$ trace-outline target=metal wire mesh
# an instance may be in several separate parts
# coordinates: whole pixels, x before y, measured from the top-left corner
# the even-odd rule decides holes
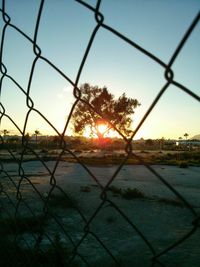
[[[195,93],[175,80],[172,67],[177,57],[181,52],[184,45],[199,22],[200,14],[196,16],[177,47],[167,64],[115,29],[104,23],[104,16],[100,11],[101,1],[97,1],[96,8],[80,0],[75,1],[93,13],[96,24],[90,37],[74,82],[47,58],[43,54],[37,43],[37,38],[44,5],[44,0],[40,4],[33,39],[12,23],[12,19],[6,12],[5,1],[2,1],[1,13],[4,24],[2,29],[0,54],[1,62],[1,72],[0,89],[4,91],[4,81],[9,80],[26,96],[27,112],[22,130],[8,114],[1,101],[1,120],[7,118],[22,136],[22,150],[19,158],[12,150],[6,147],[7,152],[12,163],[0,162],[0,169],[1,178],[0,182],[1,228],[2,242],[0,254],[2,266],[5,266],[4,257],[8,266],[14,266],[18,260],[17,266],[32,266],[36,264],[40,266],[103,266],[138,266],[143,258],[144,260],[143,266],[178,266],[177,250],[187,241],[194,237],[196,243],[200,217],[195,207],[180,193],[174,187],[167,179],[160,175],[159,171],[145,162],[142,158],[132,151],[132,140],[170,85],[174,85],[178,89],[182,90],[189,96],[200,102],[200,97]],[[68,128],[72,114],[79,101],[84,101],[81,97],[81,92],[78,86],[88,55],[93,45],[96,35],[101,28],[107,30],[110,34],[115,36],[158,64],[162,67],[166,82],[162,87],[136,128],[133,134],[129,139],[121,134],[126,145],[124,158],[111,175],[106,174],[107,178],[104,184],[96,174],[94,168],[90,168],[66,145],[65,134]],[[109,192],[110,188],[115,182],[122,171],[127,161],[131,157],[137,159],[147,170],[151,176],[172,193],[183,205],[185,231],[174,237],[174,241],[163,244],[155,245],[156,235],[154,231],[153,237],[148,234],[143,227],[151,218],[145,217],[146,210],[151,209],[144,201],[140,221],[137,215],[137,201],[131,205],[128,211],[123,208],[123,204],[111,197]],[[48,119],[35,107],[30,91],[33,76],[39,61],[42,61],[55,71],[74,87],[73,94],[75,99],[67,120],[64,130],[61,134]],[[28,87],[24,88],[9,74],[9,70],[2,60],[6,36],[6,32],[11,28],[23,39],[32,44],[34,57],[29,77]],[[60,152],[55,161],[47,161],[33,148],[28,143],[26,137],[26,129],[30,116],[35,111],[57,134],[60,139]],[[91,180],[96,191],[94,195],[86,201],[84,210],[80,205],[79,190],[73,197],[70,190],[70,184],[65,188],[60,185],[59,180],[60,169],[65,167],[66,161],[63,160],[67,153],[76,160],[84,185]],[[110,226],[99,225],[100,217],[107,216],[112,209],[118,221],[116,225],[112,216],[106,218]],[[35,160],[30,162],[26,160],[27,153],[35,156]],[[64,177],[70,181],[70,163]],[[194,267],[200,265],[200,257],[196,254]],[[39,176],[46,188],[39,186],[37,182]],[[123,241],[118,242],[118,233],[124,237]],[[4,149],[5,141],[1,135],[1,144]],[[5,233],[9,236],[9,240],[3,238]],[[89,191],[86,185],[81,191]],[[167,233],[173,237],[173,229]],[[151,226],[155,228],[158,218],[155,218],[155,224]],[[165,261],[165,256],[170,258],[170,262]],[[131,177],[136,171],[133,166]],[[86,103],[92,110],[96,108]],[[166,222],[158,222],[165,226]],[[106,229],[104,235],[100,232]],[[162,240],[162,235],[158,238]]]

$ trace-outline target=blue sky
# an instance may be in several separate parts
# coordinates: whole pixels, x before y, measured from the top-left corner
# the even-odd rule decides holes
[[[140,100],[141,106],[137,108],[133,117],[133,128],[135,128],[166,81],[164,77],[164,69],[150,58],[144,55],[138,50],[117,37],[105,29],[101,28],[97,33],[79,81],[79,85],[87,81],[93,85],[106,86],[117,97],[125,92],[127,96]],[[155,0],[126,1],[118,0],[103,0],[100,7],[100,11],[104,16],[104,23],[112,27],[153,54],[167,64],[187,29],[200,9],[200,2],[196,0],[161,1]],[[93,13],[78,2],[70,0],[47,0],[44,4],[38,33],[37,42],[42,51],[42,55],[50,60],[64,73],[74,82],[88,42],[96,23]],[[200,133],[200,103],[176,87],[171,85],[143,124],[136,137],[153,138],[177,138],[187,132],[191,136]],[[34,102],[34,107],[41,111],[55,126],[58,130],[62,131],[72,104],[74,100],[72,86],[43,60],[37,60],[30,91],[30,95]],[[32,44],[10,27],[6,30],[2,60],[9,73],[26,91],[32,63],[35,57]],[[200,54],[199,50],[200,44],[200,24],[198,24],[172,66],[175,80],[200,96]],[[22,1],[6,0],[6,11],[11,18],[11,22],[17,26],[33,39],[35,25],[40,1]],[[19,126],[22,130],[27,111],[25,95],[7,79],[3,80],[1,100],[7,112]],[[37,114],[31,112],[26,131],[31,133],[38,129],[44,134],[52,134],[56,133]],[[1,127],[17,133],[16,129],[7,119],[3,118]],[[96,1],[84,1],[95,7]],[[1,31],[4,24],[1,17],[0,23]]]

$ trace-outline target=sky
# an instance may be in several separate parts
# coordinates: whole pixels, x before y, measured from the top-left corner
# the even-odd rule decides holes
[[[143,54],[137,49],[104,28],[99,28],[87,58],[77,86],[87,82],[92,85],[107,86],[108,90],[117,97],[124,93],[129,97],[138,99],[141,104],[134,112],[132,129],[135,130],[158,93],[165,84],[164,68],[149,57]],[[108,25],[163,61],[167,65],[188,28],[200,10],[200,0],[167,0],[101,0],[100,11],[104,17],[104,24]],[[89,40],[96,24],[93,12],[74,0],[45,0],[43,8],[37,38],[37,43],[42,52],[42,56],[48,59],[70,79],[75,82],[79,68]],[[190,137],[200,133],[200,103],[177,87],[170,85],[136,134],[135,139],[142,138],[156,138],[177,139],[187,132]],[[54,126],[61,134],[75,99],[73,95],[73,88],[71,84],[45,61],[39,59],[36,63],[30,88],[30,96],[34,103],[34,107],[42,113]],[[6,66],[8,74],[27,92],[32,64],[35,56],[32,43],[25,38],[9,25],[6,30],[3,45],[2,62]],[[200,92],[200,23],[198,23],[189,38],[171,67],[174,73],[174,79],[199,96]],[[40,4],[40,0],[5,0],[5,11],[11,17],[11,22],[33,39],[37,16]],[[9,78],[4,78],[1,87],[1,102],[9,116],[13,119],[20,129],[23,130],[25,119],[29,109],[26,104],[26,96]],[[25,131],[31,134],[38,129],[43,135],[53,135],[57,133],[35,112],[31,110]],[[12,134],[20,134],[16,127],[4,116],[1,121],[0,130],[7,129]],[[4,23],[1,15],[0,22],[0,31],[1,37]],[[96,0],[84,1],[95,8]],[[70,124],[66,133],[71,134]]]

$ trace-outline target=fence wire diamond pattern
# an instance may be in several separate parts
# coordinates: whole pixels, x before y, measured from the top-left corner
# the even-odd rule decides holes
[[[200,14],[195,17],[170,59],[168,63],[166,63],[112,27],[104,23],[104,16],[101,12],[101,0],[97,1],[95,7],[81,0],[76,1],[79,5],[93,13],[95,26],[89,39],[87,47],[81,61],[75,80],[71,80],[62,70],[47,58],[43,56],[43,52],[37,43],[37,38],[40,31],[40,24],[42,13],[45,8],[44,1],[41,0],[38,12],[33,38],[12,23],[12,19],[6,11],[6,1],[2,1],[1,14],[2,20],[0,56],[1,60],[1,74],[0,87],[1,93],[6,90],[4,82],[8,81],[16,86],[26,99],[27,111],[24,122],[23,129],[11,118],[2,101],[0,105],[1,122],[6,117],[22,137],[22,150],[19,158],[11,149],[5,147],[5,139],[1,135],[1,145],[9,156],[10,163],[3,160],[0,164],[0,185],[1,237],[0,253],[2,266],[47,266],[139,266],[144,259],[143,266],[179,266],[178,257],[182,246],[193,238],[197,241],[200,217],[198,211],[165,177],[161,176],[158,170],[145,162],[142,158],[133,152],[132,145],[132,140],[170,85],[174,85],[178,90],[182,90],[191,98],[200,101],[200,97],[194,92],[176,80],[172,68],[174,63],[199,22]],[[129,139],[120,132],[125,144],[125,155],[120,164],[105,174],[106,179],[99,178],[94,168],[89,167],[68,147],[64,137],[69,125],[72,114],[79,101],[83,101],[79,84],[80,77],[97,34],[102,28],[144,55],[163,68],[163,73],[166,81],[153,101],[132,135]],[[162,186],[168,189],[183,206],[180,212],[184,220],[185,232],[178,232],[178,226],[176,234],[170,228],[173,223],[162,220],[162,214],[157,214],[153,207],[154,202],[149,200],[147,205],[145,199],[143,206],[137,206],[137,201],[129,203],[129,210],[124,210],[122,202],[112,196],[110,192],[130,157],[137,159],[145,168],[149,175]],[[64,130],[61,134],[41,111],[35,108],[34,100],[31,96],[31,88],[33,77],[38,65],[41,61],[52,69],[69,83],[73,88],[74,103],[68,116]],[[14,78],[9,73],[9,69],[4,63],[4,50],[6,43],[6,34],[11,28],[19,37],[32,45],[33,60],[26,89]],[[26,138],[26,128],[32,113],[36,113],[53,129],[60,139],[60,150],[56,160],[48,161],[39,154],[37,149],[32,148]],[[71,174],[73,165],[64,160],[67,154],[78,163],[76,167],[83,184],[81,191],[72,182]],[[170,242],[162,243],[162,235],[160,243],[156,240],[156,230],[158,219],[163,228],[162,234],[170,236]],[[200,266],[200,256],[193,254],[196,266]],[[133,167],[129,177],[137,177],[137,169]],[[30,162],[25,159],[27,154],[34,156],[35,160]],[[68,186],[63,187],[60,180],[69,180]],[[148,213],[148,209],[152,209],[151,214],[158,217],[153,219]],[[95,109],[91,104],[86,103],[90,108]],[[145,224],[149,227],[149,232],[146,231]],[[87,186],[88,180],[92,187]],[[81,197],[87,193],[87,197]],[[74,190],[76,194],[72,194]]]

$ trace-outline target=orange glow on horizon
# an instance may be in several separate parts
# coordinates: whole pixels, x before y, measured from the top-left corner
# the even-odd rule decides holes
[[[99,123],[97,127],[99,132],[104,135],[104,137],[112,138],[119,137],[120,137],[118,133],[114,130],[112,129],[108,129],[108,125],[105,123]],[[86,126],[84,132],[83,131],[83,136],[89,138],[98,138],[97,134],[95,133],[95,129],[93,132],[89,126]]]
[[[108,130],[108,126],[106,124],[102,123],[100,123],[99,125],[98,123],[97,129],[98,127],[98,131],[102,134],[103,134]]]

